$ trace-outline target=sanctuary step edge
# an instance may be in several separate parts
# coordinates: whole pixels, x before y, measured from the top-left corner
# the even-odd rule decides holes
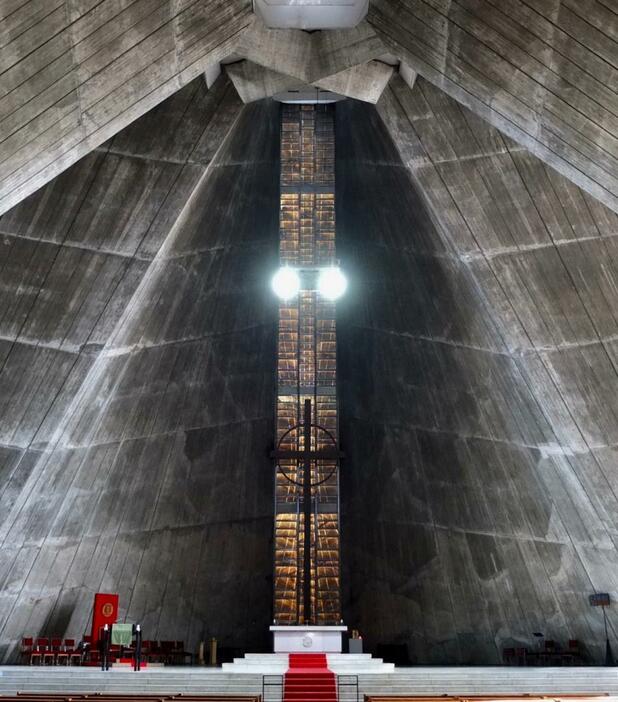
[[[548,694],[571,693],[601,693],[618,694],[618,669],[601,667],[517,668],[497,667],[425,667],[397,668],[391,673],[359,674],[359,693],[370,695],[434,695],[509,694],[542,693]],[[262,674],[246,673],[239,674],[226,670],[195,667],[169,667],[135,672],[123,669],[112,670],[106,673],[95,669],[77,668],[65,669],[22,666],[0,666],[0,694],[14,694],[19,691],[42,692],[141,692],[221,694],[262,694]]]

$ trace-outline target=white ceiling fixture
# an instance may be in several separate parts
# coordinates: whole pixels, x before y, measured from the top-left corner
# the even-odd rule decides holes
[[[356,26],[367,14],[369,0],[253,0],[255,12],[269,28],[292,28],[310,30],[352,28]]]

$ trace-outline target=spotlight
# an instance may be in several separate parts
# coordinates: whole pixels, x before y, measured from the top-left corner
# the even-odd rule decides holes
[[[296,296],[300,290],[301,284],[300,277],[297,271],[288,267],[281,267],[273,277],[271,285],[274,292],[281,300],[288,300]]]
[[[326,298],[333,301],[337,299],[343,295],[347,288],[347,280],[345,276],[339,268],[333,267],[324,270],[320,272],[318,280],[318,289],[321,295]]]

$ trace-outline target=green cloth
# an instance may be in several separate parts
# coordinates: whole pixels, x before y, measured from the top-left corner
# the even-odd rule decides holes
[[[133,624],[112,624],[111,640],[111,644],[127,647],[131,646],[133,635]]]

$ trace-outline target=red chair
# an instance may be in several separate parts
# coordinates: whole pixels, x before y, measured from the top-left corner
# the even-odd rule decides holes
[[[68,665],[81,665],[82,661],[82,655],[81,651],[76,648],[74,639],[65,639],[64,644],[64,649],[68,657]]]
[[[141,647],[141,653],[142,661],[150,662],[152,661],[153,651],[152,641],[148,640],[143,640]]]
[[[154,640],[146,642],[149,647],[149,662],[164,662],[163,657],[164,653],[159,642]],[[144,645],[144,642],[141,643]]]
[[[556,643],[552,640],[545,640],[544,645],[544,649],[541,654],[540,659],[540,665],[547,666],[551,665],[555,662],[557,651]]]
[[[71,639],[65,639],[63,644],[59,648],[56,655],[56,664],[68,666],[70,661],[70,655],[74,648],[75,642]]]
[[[48,648],[43,654],[43,665],[55,665],[57,661],[57,656],[60,651],[62,647],[62,638],[51,638],[51,644]]]
[[[32,656],[34,645],[34,641],[32,637],[23,637],[22,640],[20,655],[24,663],[32,664]]]
[[[174,655],[175,641],[160,641],[160,654],[162,659],[165,664],[172,664],[174,661]]]
[[[510,666],[514,665],[516,658],[515,648],[503,648],[503,664]]]
[[[184,641],[175,641],[174,644],[173,654],[174,658],[184,665],[188,657],[189,659],[189,664],[192,664],[193,660],[193,655],[190,651],[186,651],[184,645]]]
[[[49,639],[45,638],[37,638],[31,656],[31,663],[35,665],[35,659],[40,665],[43,661],[44,654],[48,651],[49,645]]]
[[[528,652],[526,648],[516,648],[515,653],[516,658],[518,666],[526,666],[528,663]]]
[[[568,653],[567,664],[570,665],[575,665],[581,663],[581,655],[578,640],[568,640],[568,648],[567,655]]]

